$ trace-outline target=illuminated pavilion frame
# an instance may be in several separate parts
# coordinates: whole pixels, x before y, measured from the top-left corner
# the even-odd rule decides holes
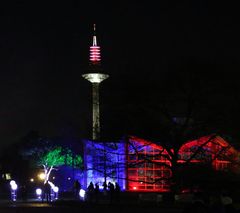
[[[169,183],[165,181],[154,181],[160,178],[164,178],[163,179],[171,177],[171,169],[162,165],[165,165],[163,164],[171,166],[171,162],[169,160],[168,152],[161,146],[149,141],[139,138],[130,136],[126,155],[127,165],[127,184],[126,188],[130,191],[151,191],[164,192],[169,191]],[[208,161],[212,162],[212,168],[218,171],[225,170],[230,170],[238,172],[240,168],[236,168],[232,163],[233,161],[237,161],[240,152],[235,149],[226,141],[222,137],[218,136],[212,138],[212,134],[208,136],[204,136],[198,139],[191,141],[189,141],[182,145],[179,151],[179,156],[178,163],[183,163],[190,159],[190,164],[195,164]],[[150,160],[150,162],[147,162],[142,159],[146,158]],[[199,149],[199,154],[196,155],[196,149]],[[162,153],[161,156],[158,155],[159,151]]]
[[[103,184],[106,180],[106,183],[110,182],[114,183],[117,182],[122,190],[126,190],[126,147],[125,143],[121,141],[119,142],[108,142],[85,140],[84,143],[84,166],[86,170],[84,174],[84,179],[83,184],[86,189],[90,182],[97,183],[99,184],[100,189],[103,189]]]
[[[171,169],[167,166],[171,166],[171,162],[169,160],[168,152],[161,146],[150,141],[136,137],[130,136],[126,144],[126,141],[114,142],[85,141],[85,151],[84,160],[87,170],[85,174],[85,186],[91,182],[103,184],[104,178],[104,163],[107,162],[106,171],[108,173],[107,182],[111,181],[112,182],[116,181],[119,182],[122,190],[133,191],[152,192],[150,191],[161,192],[166,192],[170,190],[169,184],[166,180],[171,176]],[[218,135],[214,139],[210,140],[211,136],[205,136],[195,140],[186,142],[179,150],[179,158],[178,163],[183,163],[190,158],[192,164],[197,164],[209,160],[212,164],[213,169],[218,170],[232,170],[232,165],[230,160],[225,160],[231,157],[236,160],[240,153],[235,149],[222,138]],[[197,156],[195,150],[200,148],[201,152]],[[104,152],[107,152],[108,159],[104,159]],[[157,154],[161,151],[161,155]],[[162,182],[158,180],[162,178]],[[151,161],[144,160],[144,158],[149,160]]]
[[[101,70],[101,61],[100,46],[97,45],[96,29],[96,25],[94,23],[94,29],[93,42],[91,47],[90,48],[90,67],[95,71],[90,73],[84,74],[81,76],[92,83],[92,139],[95,140],[99,139],[100,133],[100,120],[99,99],[99,86],[101,82],[109,77],[109,75],[98,72]]]
[[[169,191],[169,184],[164,179],[159,181],[162,177],[169,178],[171,175],[171,170],[167,167],[163,165],[171,166],[171,162],[169,160],[167,151],[162,147],[150,141],[145,140],[140,138],[131,136],[128,140],[126,152],[126,163],[127,167],[126,171],[127,175],[127,184],[126,188],[130,191],[141,191],[145,192],[152,191],[161,192],[165,192]],[[161,155],[157,154],[161,151]]]

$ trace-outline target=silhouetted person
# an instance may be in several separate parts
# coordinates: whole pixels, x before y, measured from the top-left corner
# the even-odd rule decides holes
[[[95,202],[98,203],[99,197],[99,187],[98,183],[95,183],[95,190],[94,188],[95,196]]]
[[[45,198],[47,202],[50,202],[51,200],[51,187],[49,183],[48,184],[48,180],[44,185],[43,190],[43,195],[42,200],[43,202]]]
[[[90,182],[89,186],[87,188],[87,193],[88,199],[91,203],[93,200],[94,190],[94,186],[92,182]]]
[[[109,195],[110,203],[112,203],[114,195],[114,184],[109,181],[108,186],[109,191]]]
[[[80,189],[81,189],[81,185],[78,180],[75,180],[74,183],[74,194],[75,198],[78,198]]]
[[[115,198],[118,203],[120,196],[120,190],[121,192],[119,184],[116,182],[115,185]]]
[[[107,193],[107,183],[104,181],[102,185],[103,187],[103,193],[106,197]]]

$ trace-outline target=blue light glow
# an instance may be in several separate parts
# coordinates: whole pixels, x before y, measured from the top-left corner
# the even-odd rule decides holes
[[[126,159],[125,150],[125,144],[120,142],[116,143],[117,142],[100,142],[86,141],[85,144],[85,158],[84,160],[86,169],[84,185],[85,189],[92,181],[94,184],[98,183],[100,191],[103,187],[103,184],[106,179],[106,183],[110,182],[114,183],[117,182],[120,186],[121,190],[125,190],[126,175],[125,172],[125,157]]]

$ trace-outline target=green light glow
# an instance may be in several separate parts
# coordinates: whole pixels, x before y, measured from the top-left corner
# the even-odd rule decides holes
[[[44,154],[40,160],[40,163],[45,165],[49,167],[56,167],[64,165],[72,166],[77,167],[81,165],[82,161],[82,159],[80,155],[74,155],[71,150],[67,148],[65,149],[64,149],[61,147],[57,147]]]

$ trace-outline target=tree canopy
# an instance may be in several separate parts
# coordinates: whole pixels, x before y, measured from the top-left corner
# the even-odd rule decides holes
[[[56,166],[54,167],[65,165],[76,167],[78,167],[81,165],[82,161],[82,159],[80,155],[76,155],[75,157],[74,153],[68,148],[65,148],[58,146],[54,148],[53,148],[47,152],[42,155],[39,159],[39,165]]]
[[[76,152],[73,145],[61,143],[59,140],[52,140],[47,138],[39,137],[35,137],[33,138],[31,137],[26,139],[27,141],[25,145],[23,146],[21,150],[21,154],[23,157],[28,159],[33,167],[39,167],[39,166],[44,168],[45,178],[45,182],[47,181],[50,175],[52,170],[64,165],[76,168],[80,168],[82,164],[82,158],[80,154],[79,150]]]

